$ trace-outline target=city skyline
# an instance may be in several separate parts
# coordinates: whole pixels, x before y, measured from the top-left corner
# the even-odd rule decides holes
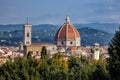
[[[30,0],[1,0],[0,3],[0,24],[21,24],[26,22],[26,18],[28,17],[31,24],[63,24],[64,18],[68,15],[69,15],[72,23],[92,23],[96,22],[107,23],[119,23],[120,19],[120,10],[119,12],[120,7],[119,3],[120,1],[116,0],[96,0],[92,1],[88,0],[52,0],[34,0],[36,1]]]

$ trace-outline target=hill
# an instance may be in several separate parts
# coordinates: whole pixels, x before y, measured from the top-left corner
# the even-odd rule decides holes
[[[77,29],[82,29],[80,28],[88,27],[99,30],[104,31],[110,33],[115,33],[116,30],[118,30],[120,24],[118,23],[97,23],[99,22],[95,23],[83,24],[74,24]],[[39,30],[48,29],[52,31],[57,30],[58,30],[58,29],[61,25],[46,24],[41,24],[39,25],[32,25],[32,30]],[[23,30],[23,24],[9,24],[7,25],[0,25],[0,31],[10,31],[19,30]]]
[[[75,24],[75,25],[78,29],[81,28],[88,27],[99,30],[104,31],[110,33],[115,33],[115,31],[119,29],[119,25],[120,25],[119,23],[102,23],[96,22],[96,23],[82,24]]]
[[[107,45],[111,39],[113,35],[113,34],[99,30],[94,29],[92,28],[87,27],[79,29],[78,30],[81,36],[81,42],[83,46],[90,45],[92,45],[96,42],[100,43],[102,45]],[[54,40],[56,32],[58,27],[54,28],[53,26],[51,27],[43,27],[43,29],[39,30],[41,29],[37,30],[37,29],[32,30],[32,40],[33,44],[35,41],[36,43],[39,42],[53,43],[55,42]],[[0,31],[0,45],[13,46],[19,46],[20,42],[22,42],[23,38],[23,31],[21,30],[16,30],[12,31]]]
[[[93,29],[93,28],[86,27],[84,28],[78,29],[79,32],[81,36],[81,41],[82,43],[81,44],[85,46],[86,45],[93,45],[95,43],[99,43],[101,45],[108,45],[111,40],[111,39],[113,36],[113,34],[112,33],[108,33],[100,30]]]

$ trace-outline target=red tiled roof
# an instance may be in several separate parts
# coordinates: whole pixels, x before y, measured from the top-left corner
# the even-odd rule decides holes
[[[76,47],[72,46],[67,49],[70,51],[76,50]]]
[[[0,58],[9,58],[6,56],[0,56]]]
[[[78,46],[77,49],[85,50],[85,47],[82,46]]]
[[[44,46],[55,45],[55,44],[43,43],[33,43],[29,45],[26,46]]]
[[[57,32],[56,36],[56,40],[61,39],[71,39],[80,38],[79,32],[77,30],[71,23],[64,23]]]

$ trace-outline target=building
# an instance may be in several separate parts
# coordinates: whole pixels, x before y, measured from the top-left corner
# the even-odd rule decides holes
[[[81,45],[81,40],[80,35],[76,28],[75,27],[71,22],[69,16],[67,16],[65,20],[65,22],[59,29],[56,34],[55,41],[56,39],[56,44],[60,52],[70,55],[75,56],[86,55],[85,48],[83,51],[83,47]]]
[[[24,42],[23,40],[24,45],[30,45],[31,43],[31,36],[32,38],[31,33],[31,28],[33,26],[27,23],[26,24],[25,23],[23,27],[24,33]]]
[[[31,37],[32,39],[31,30],[32,25],[31,25],[27,23],[26,24],[25,23],[23,27],[24,31],[23,29],[24,33],[24,38],[23,43],[24,53],[26,57],[28,54],[28,53],[32,53],[33,56],[41,56],[41,50],[43,46],[46,46],[47,50],[49,53],[53,51],[52,50],[56,49],[56,45],[54,44],[40,43],[32,43]]]
[[[93,50],[93,54],[92,53],[91,47],[85,47],[81,46],[81,38],[79,33],[75,27],[71,22],[69,16],[67,16],[65,20],[65,22],[59,29],[56,34],[55,38],[55,42],[56,44],[39,43],[32,43],[31,38],[32,38],[31,33],[31,27],[33,27],[29,24],[28,23],[23,26],[24,28],[23,27],[24,31],[24,50],[25,56],[29,55],[27,54],[31,52],[33,56],[39,56],[40,59],[41,55],[41,50],[43,46],[46,46],[48,56],[51,57],[53,56],[51,55],[57,54],[55,53],[61,52],[66,58],[70,56],[74,56],[78,57],[82,55],[86,56],[90,57],[89,56],[93,55],[93,56],[92,59],[96,59],[97,60],[99,59],[99,55],[100,51],[98,49],[97,51],[95,50],[99,48],[99,46],[98,45],[94,45]]]
[[[79,46],[80,46],[80,37],[79,33],[75,27],[71,24],[69,16],[67,16],[65,20],[65,22],[60,28],[57,32],[55,39],[56,41],[56,45],[59,47],[63,46],[66,50],[67,49],[72,46],[76,47]]]
[[[4,56],[0,56],[0,65],[5,63],[10,59],[8,57]]]
[[[52,53],[52,51],[56,50],[56,45],[55,44],[41,43],[33,43],[29,45],[26,45],[24,48],[26,57],[28,53],[32,53],[33,56],[41,56],[41,51],[43,46],[45,46],[47,50],[47,53]],[[53,53],[54,53],[54,52],[53,51]]]
[[[97,60],[99,60],[100,50],[100,45],[97,43],[96,42],[93,46],[92,51],[92,59]]]
[[[17,48],[15,47],[8,47],[0,46],[0,65],[5,63],[10,60],[14,61],[16,59],[19,57],[23,57],[23,54],[19,52]]]

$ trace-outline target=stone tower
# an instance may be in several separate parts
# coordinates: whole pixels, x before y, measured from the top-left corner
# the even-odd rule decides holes
[[[93,54],[92,55],[92,59],[97,60],[99,60],[100,51],[100,47],[98,43],[95,43],[93,46],[92,50]]]
[[[33,26],[27,23],[26,24],[25,23],[23,27],[24,35],[24,41],[23,39],[24,46],[30,45],[31,43],[31,28]]]

